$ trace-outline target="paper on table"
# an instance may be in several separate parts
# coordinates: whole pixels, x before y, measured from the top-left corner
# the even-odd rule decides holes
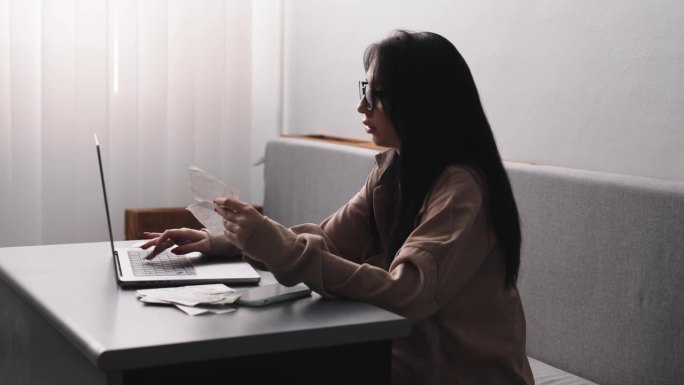
[[[201,304],[194,306],[186,306],[178,304],[175,304],[176,307],[189,315],[197,315],[207,313],[222,314],[235,311],[238,309],[234,305],[237,300],[241,295],[237,293],[227,294],[225,299],[207,304]]]
[[[220,314],[233,312],[238,309],[234,307],[214,308],[210,308],[202,306],[193,307],[191,306],[176,305],[176,307],[184,311],[188,315],[198,315],[206,313]]]
[[[196,202],[186,207],[206,229],[212,234],[218,235],[223,234],[223,218],[214,211],[214,205],[213,200],[218,197],[223,197],[238,198],[238,194],[236,190],[228,187],[222,182],[199,168],[194,166],[189,168],[191,191]]]
[[[196,285],[180,287],[152,289],[145,289],[137,290],[137,294],[141,302],[155,304],[163,304],[172,305],[190,315],[195,315],[207,313],[213,313],[220,314],[235,311],[234,304],[241,295],[234,290],[222,284],[207,284],[205,285]]]
[[[222,314],[236,311],[238,309],[235,307],[221,307],[223,308],[216,307],[212,307],[202,306],[192,307],[175,304],[177,308],[183,311],[187,314],[193,316],[207,313]]]
[[[199,304],[206,304],[226,300],[229,294],[233,294],[235,290],[222,284],[208,284],[206,285],[195,285],[178,287],[151,289],[145,289],[137,290],[137,293],[144,302],[153,302],[162,301],[168,303],[179,304],[187,306],[195,306]]]

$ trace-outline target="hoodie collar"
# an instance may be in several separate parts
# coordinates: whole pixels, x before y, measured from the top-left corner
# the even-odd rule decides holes
[[[380,176],[382,179],[382,176],[390,165],[396,156],[396,150],[390,148],[382,152],[375,155],[376,163],[380,171]]]

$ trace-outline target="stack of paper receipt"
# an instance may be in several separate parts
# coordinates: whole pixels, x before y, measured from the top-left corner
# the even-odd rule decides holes
[[[187,210],[191,212],[195,217],[211,234],[222,235],[224,231],[223,217],[214,211],[215,206],[213,200],[218,197],[226,197],[238,199],[238,194],[237,190],[227,187],[224,183],[200,169],[196,167],[189,167],[191,191],[196,202],[187,207]]]
[[[206,313],[213,313],[220,314],[235,311],[234,303],[241,296],[234,289],[222,284],[208,284],[204,285],[196,285],[179,287],[146,289],[137,290],[138,299],[142,302],[154,304],[166,304],[175,306],[189,315],[196,315]]]

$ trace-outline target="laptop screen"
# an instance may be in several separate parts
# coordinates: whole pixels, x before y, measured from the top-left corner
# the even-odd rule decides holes
[[[99,142],[96,134],[94,134],[95,141],[100,173],[103,192],[106,213],[108,228],[110,244],[112,253],[112,257],[116,255],[115,252],[113,240],[112,229],[109,210],[108,205],[107,193],[106,191],[104,175],[101,157]]]

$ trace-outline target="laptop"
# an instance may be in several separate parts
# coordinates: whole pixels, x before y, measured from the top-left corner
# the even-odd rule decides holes
[[[145,287],[178,286],[213,283],[236,284],[251,284],[260,282],[260,275],[253,267],[243,260],[236,258],[205,257],[198,253],[191,253],[184,255],[176,255],[167,250],[150,261],[143,259],[149,251],[134,247],[115,247],[114,244],[99,142],[96,135],[94,135],[104,198],[111,250],[115,266],[115,271],[118,284],[123,287]]]

